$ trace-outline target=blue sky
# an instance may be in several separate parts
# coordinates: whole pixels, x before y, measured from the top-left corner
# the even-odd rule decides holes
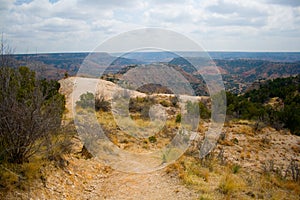
[[[17,53],[50,52],[92,51],[101,42],[120,33],[134,29],[146,27],[158,27],[176,31],[189,37],[210,51],[300,51],[300,0],[294,0],[172,0],[150,0],[146,1],[134,0],[127,1],[119,0],[21,0],[14,1],[5,0],[0,0],[0,29],[6,40],[15,48]]]

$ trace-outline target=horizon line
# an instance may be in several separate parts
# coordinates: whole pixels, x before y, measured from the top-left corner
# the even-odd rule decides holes
[[[64,51],[58,52],[60,51],[50,52],[44,52],[18,53],[14,53],[10,55],[32,55],[51,54],[79,54],[88,53],[86,54],[95,53],[99,53],[118,54],[137,53],[164,53],[171,52],[169,53],[175,52],[173,53],[179,52],[183,52],[192,53],[196,52],[201,53],[300,53],[300,51],[257,51],[231,50],[230,51],[224,50],[213,50],[209,51],[149,51],[141,52],[143,51],[133,52],[105,52],[81,51]]]

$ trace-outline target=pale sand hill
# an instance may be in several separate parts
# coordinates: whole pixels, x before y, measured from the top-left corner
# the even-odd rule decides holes
[[[66,97],[66,107],[68,111],[66,115],[67,119],[71,119],[73,116],[72,112],[73,110],[72,105],[75,105],[76,101],[79,99],[80,95],[89,92],[97,93],[104,96],[106,100],[111,100],[114,94],[123,89],[115,84],[111,82],[101,79],[90,78],[76,77],[68,77],[70,78],[60,80],[59,82],[61,85],[60,89],[60,93],[64,94]],[[180,98],[185,101],[188,100],[199,100],[204,103],[209,105],[209,97],[203,96],[193,96],[193,97],[185,95],[180,95]],[[147,95],[136,91],[130,90],[131,97],[137,97],[135,96],[143,97]],[[161,97],[169,96],[173,96],[169,94],[155,94],[152,96],[163,96]]]
[[[81,94],[88,92],[96,93],[94,92],[97,91],[99,95],[104,95],[105,99],[110,100],[115,93],[121,90],[121,88],[115,84],[111,82],[105,80],[92,78],[74,77],[69,78],[60,80],[59,82],[61,85],[60,89],[60,93],[64,94],[66,97],[66,107],[68,111],[67,115],[67,119],[71,119],[73,116],[72,112],[73,110],[72,105],[75,105],[76,101],[78,101]],[[145,94],[134,91],[131,91],[131,95],[134,96],[145,96]]]

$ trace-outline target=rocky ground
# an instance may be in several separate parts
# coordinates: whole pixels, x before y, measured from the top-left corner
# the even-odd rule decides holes
[[[267,163],[274,162],[274,168],[286,169],[292,160],[300,162],[300,137],[295,135],[291,135],[288,130],[282,130],[278,131],[273,128],[267,126],[262,128],[259,130],[254,130],[254,122],[244,121],[239,121],[235,122],[231,122],[224,127],[225,139],[221,141],[218,147],[223,149],[225,158],[230,162],[239,164],[249,170],[254,171],[260,172]]]
[[[165,169],[163,169],[148,173],[128,173],[117,171],[101,163],[95,158],[86,159],[82,154],[82,143],[74,137],[72,154],[68,155],[66,158],[68,165],[62,169],[53,165],[45,166],[43,169],[44,179],[36,181],[28,191],[14,191],[3,199],[108,199],[185,199],[199,199],[202,194],[198,190],[185,184],[178,176]],[[286,169],[292,159],[299,162],[300,158],[300,138],[292,135],[284,131],[277,131],[268,127],[262,129],[259,133],[255,133],[246,122],[235,122],[224,127],[225,138],[218,145],[216,150],[218,153],[220,149],[224,149],[224,159],[228,162],[238,164],[242,169],[248,173],[261,173],[270,160],[274,162],[274,168]],[[211,183],[212,191],[217,191],[218,183]],[[212,182],[214,180],[213,175],[209,175]],[[285,196],[283,199],[288,199],[290,195]],[[266,199],[272,199],[271,197]]]
[[[182,184],[178,178],[172,178],[163,171],[161,170],[150,173],[134,174],[125,173],[116,171],[102,165],[94,159],[87,160],[74,158],[70,158],[68,168],[61,170],[50,166],[45,168],[47,176],[47,179],[42,183],[36,183],[34,187],[31,187],[29,191],[25,193],[16,191],[5,199],[55,199],[59,200],[66,199],[109,199],[113,200],[124,199],[178,199],[196,199],[198,195],[195,191],[191,191]]]

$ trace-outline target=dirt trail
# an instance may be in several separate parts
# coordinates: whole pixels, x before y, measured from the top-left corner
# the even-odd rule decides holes
[[[64,170],[58,169],[52,166],[47,166],[45,170],[47,177],[43,185],[40,181],[31,187],[29,191],[25,193],[21,192],[12,193],[11,196],[4,198],[7,199],[50,199],[65,200],[74,199],[78,200],[85,199],[94,199],[99,200],[103,199],[116,200],[124,199],[139,200],[178,199],[182,200],[187,199],[197,199],[197,193],[181,184],[180,180],[167,174],[162,170],[141,174],[133,174],[116,171],[102,165],[94,159],[87,160],[74,158],[69,158],[69,164]]]
[[[76,177],[74,181],[74,185],[78,185],[80,182],[84,182],[83,186],[84,191],[77,194],[78,199],[109,199],[113,200],[126,199],[142,199],[146,200],[151,199],[196,199],[197,195],[181,184],[179,178],[171,177],[162,170],[146,173],[139,174],[119,172],[103,166],[94,160],[85,161],[81,160],[80,162],[73,160],[70,164],[69,171]],[[69,191],[69,195],[76,191],[76,186],[73,191]],[[85,177],[91,177],[88,181]]]
[[[178,177],[172,177],[163,170],[156,171],[149,173],[136,174],[132,173],[119,172],[101,164],[94,158],[86,160],[82,158],[76,158],[76,156],[68,156],[68,166],[63,169],[59,169],[53,166],[48,166],[44,169],[45,179],[43,184],[40,180],[30,188],[29,193],[15,193],[9,199],[98,199],[136,199],[140,200],[157,199],[196,199],[198,196],[196,192],[188,188],[181,183]],[[86,93],[82,89],[89,91],[96,87],[103,96],[110,98],[117,89],[114,84],[103,80],[96,79],[74,78],[69,78],[60,81],[62,87],[60,92],[66,95],[67,102],[66,106],[69,111],[67,118],[72,118],[72,98],[78,99],[81,93]],[[76,90],[76,94],[72,95],[74,85],[81,88]],[[145,95],[135,91],[134,95]],[[78,144],[78,153],[82,146]]]

